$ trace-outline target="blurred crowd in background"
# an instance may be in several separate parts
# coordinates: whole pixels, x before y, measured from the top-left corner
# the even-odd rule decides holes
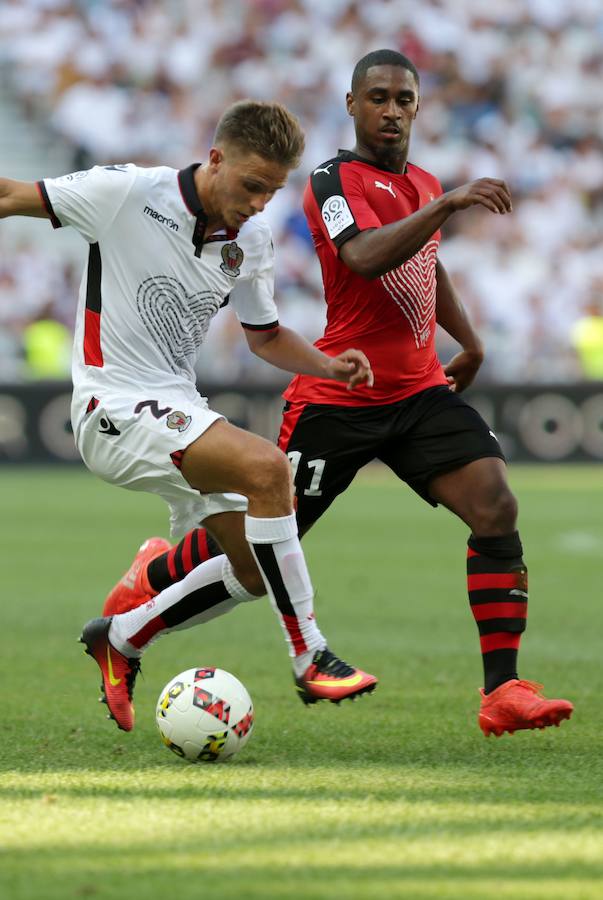
[[[455,215],[445,228],[441,255],[488,347],[482,381],[564,382],[598,376],[587,347],[593,332],[584,322],[603,323],[603,101],[603,4],[596,0],[339,0],[4,0],[0,6],[0,65],[26,114],[68,145],[71,170],[117,161],[182,166],[205,157],[220,112],[232,101],[246,97],[280,100],[300,117],[308,138],[303,165],[267,208],[277,247],[277,295],[282,321],[314,339],[322,332],[324,317],[321,277],[301,208],[301,194],[308,171],[355,141],[344,103],[354,63],[367,52],[384,46],[402,51],[416,63],[421,76],[421,106],[414,131],[409,160],[435,173],[446,189],[484,175],[507,179],[514,196],[514,213],[503,217],[475,211]],[[3,253],[0,228],[0,342],[26,338],[29,324],[49,317],[71,329],[80,274],[72,260],[56,251],[50,226],[44,242],[27,240]],[[200,356],[200,378],[224,381],[274,378],[270,369],[249,354],[234,318],[224,310],[212,326],[210,344]],[[440,334],[442,359],[454,353],[454,345]]]

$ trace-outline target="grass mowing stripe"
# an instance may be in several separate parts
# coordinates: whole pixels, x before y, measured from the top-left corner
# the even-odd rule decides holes
[[[601,470],[590,467],[542,468],[511,469],[511,481],[520,498],[521,532],[531,577],[530,625],[522,643],[522,674],[545,681],[548,694],[567,696],[577,704],[574,718],[560,728],[485,741],[475,724],[481,670],[475,626],[468,610],[464,579],[466,528],[445,511],[433,511],[382,470],[372,470],[338,501],[304,541],[316,588],[319,620],[337,652],[381,677],[376,695],[353,705],[304,709],[295,696],[280,633],[266,601],[248,604],[218,622],[165,638],[149,651],[136,689],[137,727],[131,736],[117,732],[96,704],[98,675],[75,641],[83,621],[92,616],[144,537],[165,532],[166,512],[158,499],[111,489],[82,470],[0,470],[4,514],[0,535],[5,554],[0,674],[6,685],[0,763],[0,892],[11,900],[145,897],[220,898],[320,900],[325,898],[598,898],[603,895],[603,824],[599,632],[593,625],[600,615]],[[163,684],[176,672],[195,664],[217,664],[237,674],[251,691],[257,711],[257,731],[239,758],[224,766],[188,767],[161,747],[153,721],[154,704]]]

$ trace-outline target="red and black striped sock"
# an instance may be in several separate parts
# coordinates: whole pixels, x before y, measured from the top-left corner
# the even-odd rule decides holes
[[[482,538],[471,535],[468,542],[467,563],[467,573],[469,600],[479,631],[484,670],[485,693],[489,693],[504,682],[517,677],[517,658],[521,635],[526,626],[528,591],[527,569],[522,558],[522,545],[517,531],[508,535]]]
[[[147,568],[147,578],[152,588],[158,593],[171,585],[180,581],[191,571],[210,558],[221,555],[222,551],[215,539],[203,528],[197,528],[187,533],[183,539],[176,545],[150,562]]]

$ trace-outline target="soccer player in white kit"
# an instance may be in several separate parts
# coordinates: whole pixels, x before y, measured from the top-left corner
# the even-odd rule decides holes
[[[141,168],[132,164],[103,166],[32,184],[0,178],[0,216],[25,215],[49,218],[55,228],[71,224],[89,243],[89,260],[82,278],[74,343],[72,421],[76,444],[87,466],[104,480],[123,487],[160,494],[170,505],[172,534],[182,533],[203,522],[224,550],[142,605],[122,614],[95,619],[84,625],[81,640],[102,671],[104,698],[119,728],[128,731],[134,727],[133,688],[143,650],[161,634],[207,621],[267,592],[285,632],[299,694],[307,704],[323,699],[335,702],[375,689],[376,678],[342,661],[330,651],[314,617],[312,586],[297,534],[288,458],[269,441],[233,426],[211,409],[196,389],[194,363],[212,318],[227,301],[234,307],[252,352],[281,369],[349,382],[350,389],[373,380],[370,364],[362,352],[352,349],[329,358],[292,330],[279,325],[273,293],[273,245],[267,223],[252,218],[285,183],[290,169],[298,165],[305,141],[298,121],[280,104],[241,101],[228,108],[219,122],[208,162],[178,171],[169,167]]]

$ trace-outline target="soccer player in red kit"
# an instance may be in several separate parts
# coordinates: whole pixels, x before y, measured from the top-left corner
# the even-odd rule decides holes
[[[413,64],[403,55],[384,49],[367,55],[356,64],[346,106],[355,123],[356,146],[315,168],[305,191],[304,207],[322,269],[328,319],[325,334],[315,345],[330,355],[353,343],[371,359],[375,382],[370,391],[363,387],[353,395],[333,382],[297,375],[285,393],[287,406],[278,443],[292,461],[296,485],[298,526],[302,535],[350,483],[358,470],[372,459],[380,459],[431,505],[442,504],[458,515],[471,529],[467,558],[469,600],[479,631],[485,678],[478,723],[486,734],[557,724],[571,715],[572,705],[566,700],[545,700],[539,686],[517,678],[517,653],[527,614],[527,571],[516,526],[517,503],[508,486],[504,457],[496,437],[474,409],[463,401],[458,393],[471,382],[484,356],[481,344],[438,257],[441,225],[454,213],[478,204],[499,215],[511,212],[511,198],[505,182],[483,178],[444,194],[436,177],[408,162],[410,133],[419,105],[419,76]],[[461,344],[462,351],[443,369],[435,350],[436,320]]]
[[[286,406],[278,444],[293,464],[300,536],[311,527],[366,463],[378,458],[432,506],[445,505],[470,527],[467,560],[469,602],[478,627],[485,676],[478,722],[485,735],[557,725],[573,713],[570,701],[543,698],[539,684],[518,678],[516,657],[527,614],[527,571],[517,527],[517,503],[508,486],[504,456],[497,439],[483,419],[458,394],[471,383],[483,359],[483,348],[438,256],[441,226],[452,214],[479,204],[497,215],[511,212],[511,197],[504,181],[483,178],[445,193],[435,176],[408,162],[411,129],[419,107],[419,77],[413,62],[393,50],[379,50],[365,56],[355,67],[346,106],[355,123],[356,143],[353,151],[344,151],[313,169],[305,192],[304,207],[322,269],[327,311],[327,328],[315,346],[332,356],[351,346],[361,349],[371,361],[375,385],[348,392],[344,385],[305,375],[295,377],[285,392]],[[435,350],[436,321],[459,343],[463,349],[443,369]],[[164,579],[168,556],[162,554],[147,567],[150,583]]]

